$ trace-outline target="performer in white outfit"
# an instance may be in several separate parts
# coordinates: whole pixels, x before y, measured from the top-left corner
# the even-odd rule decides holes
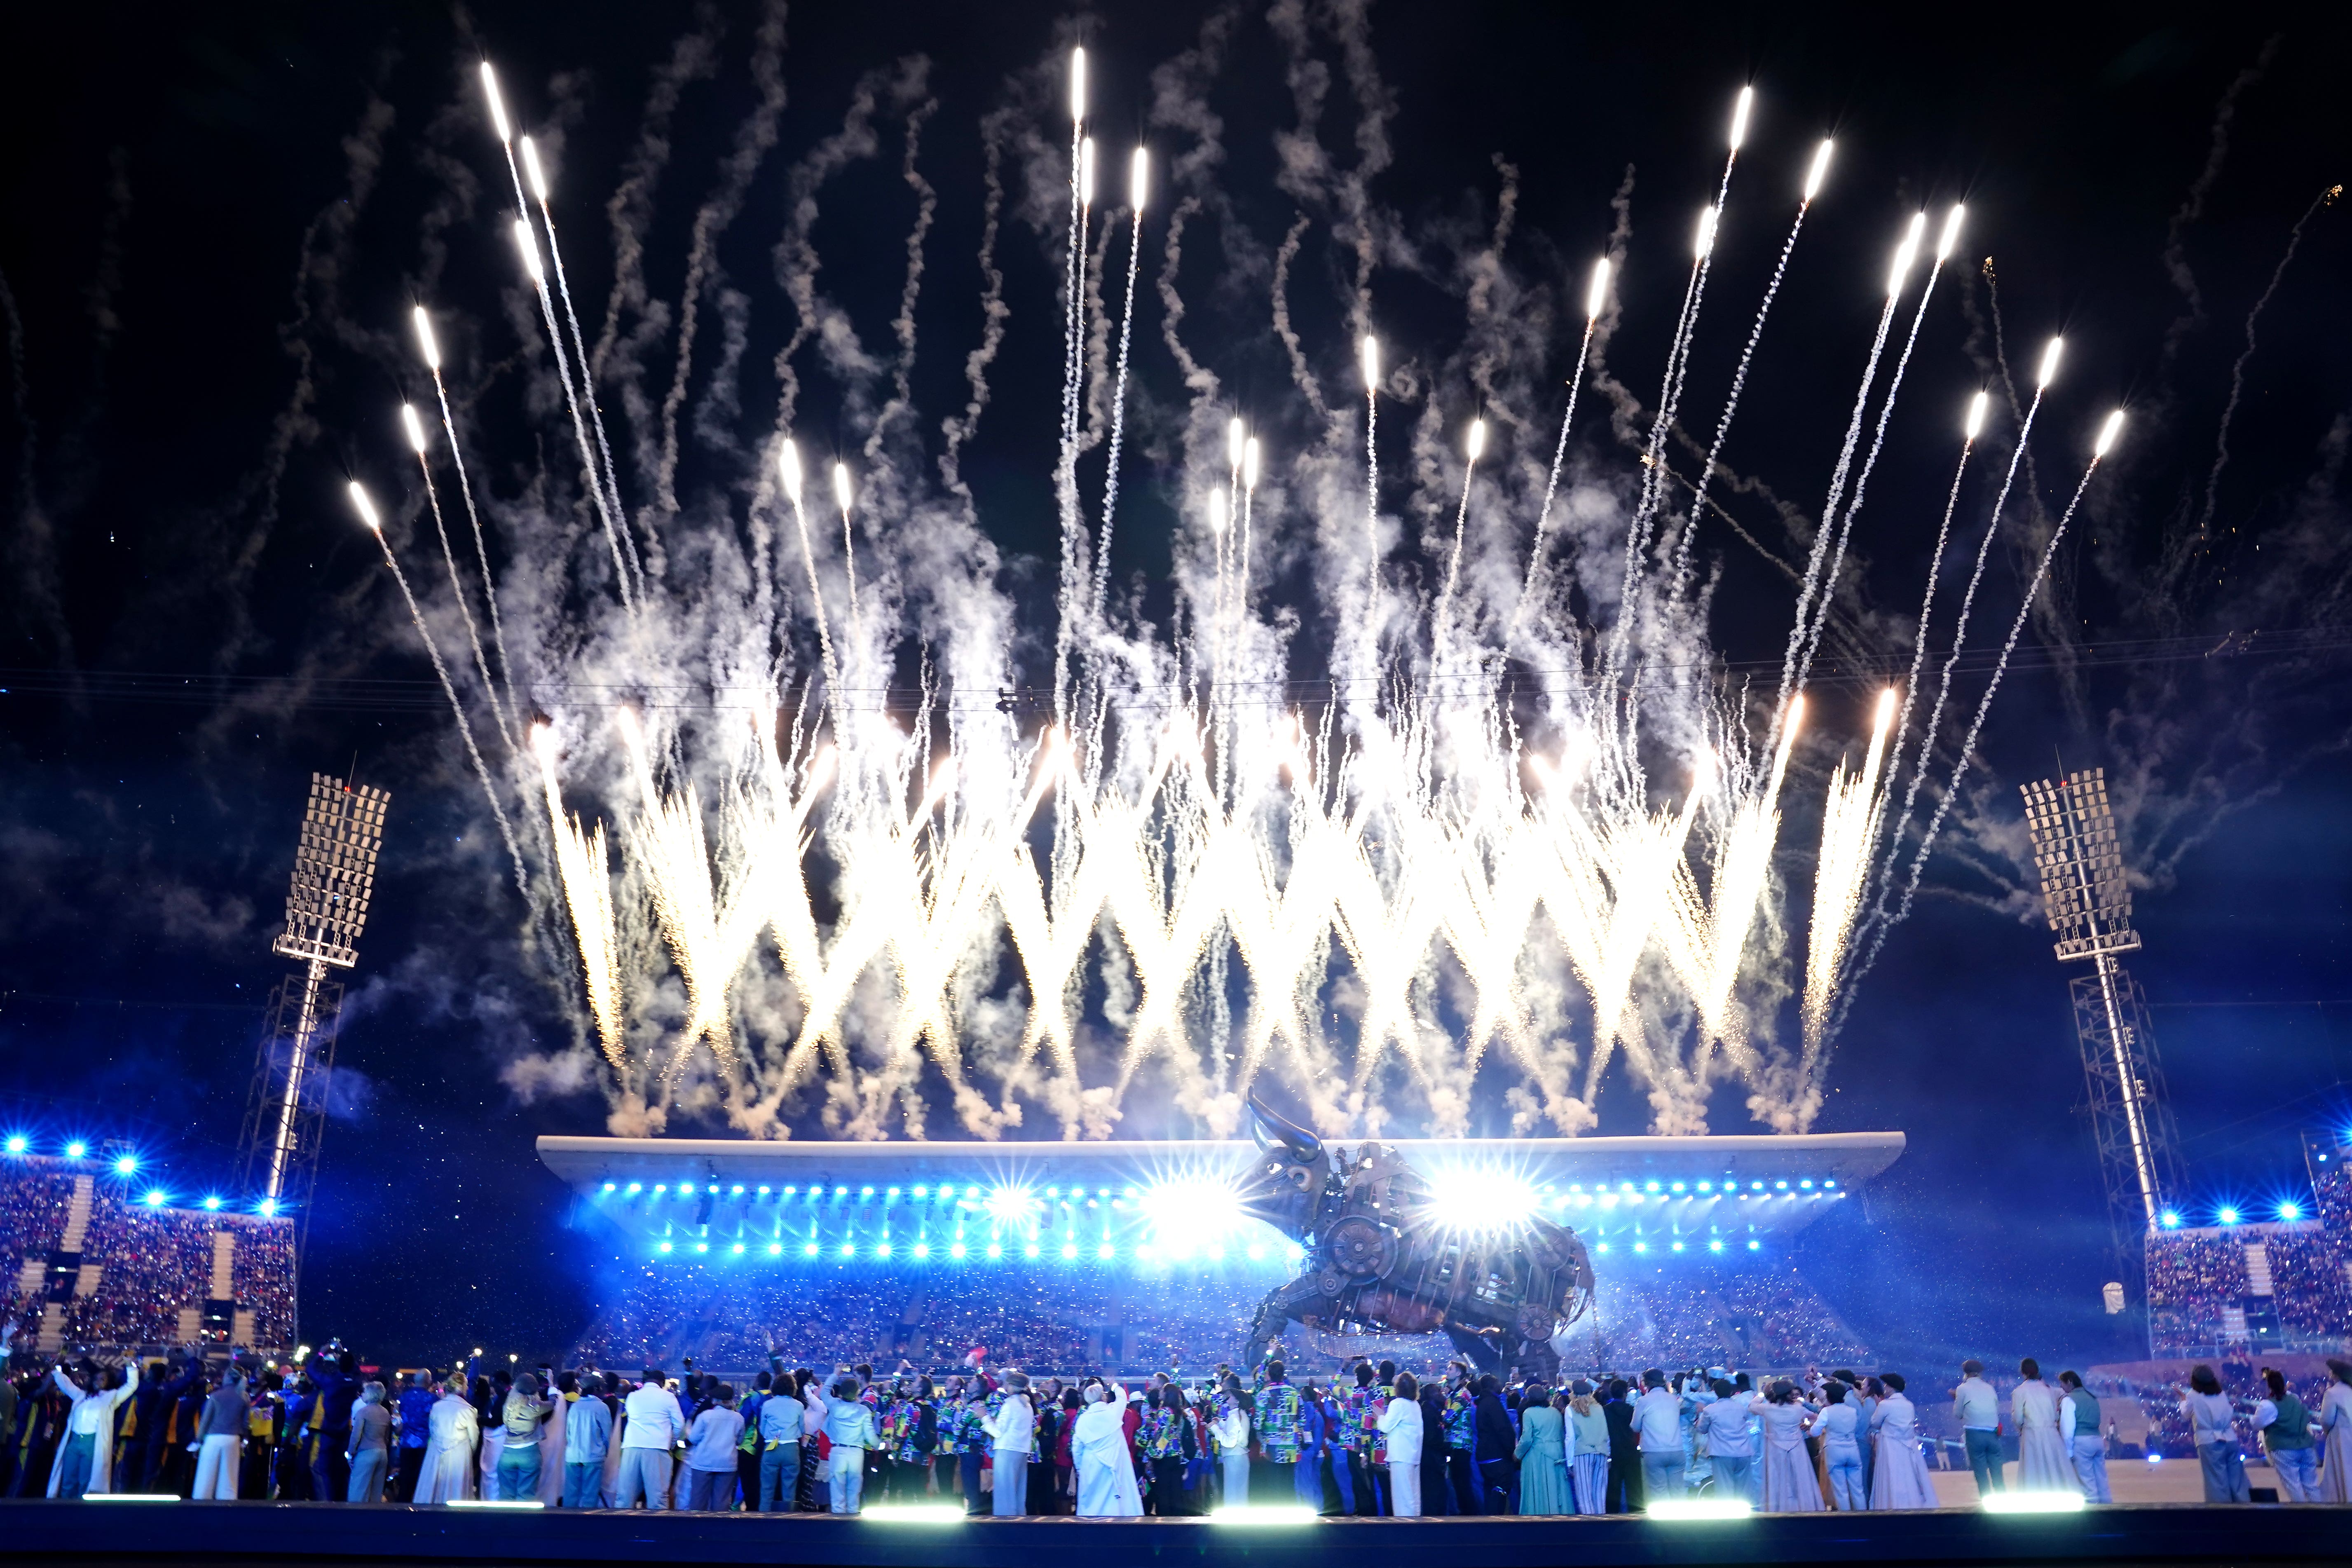
[[[1751,1406],[1761,1415],[1763,1457],[1761,1497],[1763,1511],[1821,1511],[1824,1508],[1820,1487],[1803,1441],[1809,1424],[1810,1407],[1798,1401],[1794,1385],[1785,1379],[1773,1383],[1768,1394],[1754,1400]]]
[[[2015,1486],[2021,1490],[2076,1490],[2079,1485],[2064,1442],[2059,1432],[2056,1393],[2042,1380],[2037,1361],[2029,1357],[2019,1363],[2021,1381],[2011,1394],[2011,1407],[2019,1439],[2019,1458]]]
[[[2319,1501],[2332,1503],[2352,1503],[2352,1363],[2331,1358],[2326,1363],[2332,1378],[2321,1405],[2322,1454],[2318,1482]]]
[[[1423,1449],[1423,1429],[1417,1380],[1409,1373],[1399,1373],[1393,1386],[1393,1394],[1379,1420],[1379,1428],[1386,1440],[1395,1518],[1419,1517],[1422,1512],[1420,1455]]]
[[[1870,1507],[1874,1510],[1933,1509],[1938,1506],[1921,1451],[1915,1406],[1905,1393],[1906,1384],[1900,1373],[1882,1373],[1879,1380],[1887,1392],[1871,1416],[1875,1443]]]
[[[1097,1382],[1085,1389],[1086,1406],[1072,1427],[1071,1450],[1077,1488],[1076,1514],[1080,1517],[1139,1517],[1143,1510],[1132,1458],[1125,1437],[1123,1417],[1126,1402],[1124,1387],[1108,1391]]]
[[[97,1387],[106,1374],[86,1361],[80,1377],[93,1386],[88,1387],[68,1375],[62,1364],[50,1373],[55,1384],[72,1403],[51,1468],[47,1494],[49,1498],[105,1494],[113,1490],[112,1475],[119,1407],[134,1394],[139,1384],[139,1369],[135,1360],[124,1363],[124,1383],[110,1390]]]
[[[445,1503],[458,1500],[470,1500],[475,1496],[474,1468],[479,1434],[478,1415],[462,1392],[462,1379],[453,1376],[431,1409],[428,1420],[427,1453],[414,1500],[420,1504]]]
[[[1840,1510],[1860,1510],[1867,1507],[1861,1445],[1860,1408],[1850,1388],[1834,1379],[1826,1384],[1822,1394],[1825,1403],[1812,1427],[1821,1443],[1822,1462],[1829,1482],[1831,1506]]]
[[[1034,1441],[1035,1415],[1028,1396],[1029,1378],[1018,1371],[1006,1373],[1003,1382],[1006,1396],[988,1428],[992,1447],[994,1517],[1019,1517],[1026,1512],[1027,1470]]]

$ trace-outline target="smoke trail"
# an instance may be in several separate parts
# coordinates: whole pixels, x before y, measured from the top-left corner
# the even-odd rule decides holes
[[[614,564],[617,587],[625,608],[634,611],[644,595],[645,569],[625,516],[617,520],[595,467],[595,458],[580,410],[580,404],[543,268],[540,264],[527,219],[518,217],[515,233],[540,303],[581,458],[583,481],[593,499]]]
[[[1686,595],[1689,584],[1692,541],[1704,509],[1706,492],[1729,427],[1738,408],[1750,364],[1811,205],[1811,196],[1801,201],[1797,215],[1780,251],[1772,276],[1754,318],[1703,466],[1692,486],[1694,491],[1690,514],[1676,542],[1674,569],[1674,592],[1678,598]],[[1550,497],[1548,489],[1546,505],[1549,510]],[[1564,425],[1562,435],[1563,450],[1566,433]],[[1557,458],[1554,467],[1555,481],[1558,469]]]
[[[961,474],[961,453],[990,401],[988,372],[1001,347],[1010,310],[1003,298],[1004,273],[994,258],[1003,196],[1002,164],[1003,136],[1013,110],[1000,108],[982,120],[983,185],[982,229],[978,261],[982,279],[981,343],[966,356],[965,370],[969,394],[963,413],[942,419],[943,449],[938,463],[945,486],[964,501],[968,520],[977,521],[976,500]]]
[[[511,860],[518,889],[527,900],[530,895],[530,883],[520,849],[467,717],[443,660],[407,581],[381,527],[372,526],[436,674],[450,704],[462,741]]]
[[[2245,345],[2232,364],[2230,391],[2217,432],[2215,454],[2195,535],[2200,539],[2208,533],[2215,512],[2219,485],[2230,457],[2228,442],[2230,428],[2242,397],[2245,370],[2256,348],[2255,329],[2259,318],[2275,293],[2299,246],[2305,225],[2323,205],[2330,205],[2343,188],[2339,184],[2321,193],[2292,227],[2286,247],[2263,291],[2250,312],[2244,327]]]
[[[1076,435],[1081,370],[1082,306],[1081,270],[1087,213],[1081,187],[1081,160],[1084,148],[1083,50],[1073,52],[1074,78],[1069,189],[1069,220],[1066,269],[1064,377],[1061,397],[1060,450],[1055,473],[1055,494],[1061,534],[1053,696],[1056,727],[1067,725],[1069,661],[1083,551],[1076,480]]]
[[[1514,617],[1515,635],[1528,607],[1538,602],[1549,522],[1577,402],[1599,318],[1590,315],[1581,339],[1575,372],[1569,383],[1570,392],[1547,479],[1546,488],[1530,548],[1528,564],[1518,613]]]
[[[1096,619],[1103,614],[1110,562],[1110,552],[1123,440],[1135,287],[1138,274],[1143,209],[1139,204],[1135,210],[1130,238],[1130,252],[1121,318],[1113,416],[1099,542],[1097,547],[1093,610]]]
[[[740,212],[750,185],[777,139],[777,126],[787,99],[782,68],[786,9],[781,0],[771,0],[757,31],[750,71],[760,94],[751,112],[738,128],[730,154],[720,163],[721,182],[697,211],[679,301],[679,323],[673,380],[660,408],[661,451],[654,477],[655,508],[663,519],[675,518],[678,510],[675,485],[678,455],[677,414],[686,398],[702,294],[718,268],[715,247]],[[658,569],[659,535],[652,515],[640,518]]]
[[[552,267],[574,355],[578,364],[594,437],[598,467],[591,474],[592,488],[602,486],[598,492],[614,514],[626,516],[626,509],[620,493],[617,473],[595,392],[591,364],[572,300],[549,202],[541,200],[540,209],[548,241]],[[665,565],[657,538],[649,538],[648,546],[657,575]],[[494,628],[497,614],[493,605]]]
[[[1276,254],[1271,289],[1272,325],[1288,357],[1294,384],[1297,385],[1318,422],[1328,425],[1332,414],[1324,399],[1319,384],[1305,356],[1298,335],[1291,321],[1287,291],[1289,271],[1312,221],[1302,213],[1294,219]]]
[[[2204,300],[2186,258],[2184,231],[2202,216],[2205,201],[2219,179],[2229,151],[2231,132],[2240,97],[2266,73],[2284,35],[2275,33],[2264,42],[2254,61],[2233,77],[2218,101],[2210,128],[2207,160],[2168,223],[2160,261],[2187,309],[2168,329],[2162,351],[2162,363],[2168,367],[2187,335],[2205,320]]]
[[[891,325],[899,351],[893,373],[893,395],[876,416],[862,452],[869,466],[884,463],[883,442],[892,420],[912,409],[911,373],[916,355],[917,330],[915,314],[924,274],[924,246],[937,209],[937,191],[919,172],[918,162],[922,128],[938,106],[937,99],[928,99],[910,112],[906,122],[901,179],[917,195],[917,215],[907,241],[907,260],[898,311]]]

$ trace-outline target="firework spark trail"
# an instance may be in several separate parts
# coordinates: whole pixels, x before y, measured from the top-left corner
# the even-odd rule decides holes
[[[1874,856],[1872,833],[1880,817],[1880,778],[1897,695],[1890,687],[1879,698],[1865,760],[1859,775],[1848,775],[1843,763],[1832,775],[1824,811],[1801,1005],[1803,1047],[1798,1082],[1810,1085],[1827,1043],[1830,1011],[1858,907],[1861,890]]]
[[[1852,496],[1838,524],[1837,537],[1823,576],[1814,618],[1797,672],[1797,688],[1802,689],[1827,625],[1853,519],[1864,504],[1867,485],[1883,446],[1886,431],[1940,268],[1957,237],[1961,208],[1955,206],[1884,399],[1870,448],[1853,480]],[[1925,224],[1925,213],[1915,217],[1913,228],[1898,253],[1890,284],[1890,300],[1897,296]]]
[[[468,756],[512,862],[518,890],[529,898],[529,880],[521,854],[485,762],[476,743],[472,728],[408,583],[383,531],[380,517],[362,486],[353,480],[348,490],[357,514],[378,541],[449,703]]]
[[[634,536],[625,526],[625,517],[616,525],[617,493],[608,500],[583,417],[551,291],[527,215],[530,209],[515,153],[510,127],[491,65],[486,59],[481,66],[481,78],[517,202],[514,235],[520,257],[536,291],[581,455],[583,479],[595,502],[619,575],[618,585],[625,606],[633,609],[644,588],[645,575]]]
[[[422,355],[433,378],[443,425],[475,542],[507,703],[511,707],[514,702],[513,681],[499,609],[494,577],[488,560],[485,533],[471,489],[469,476],[455,429],[454,417],[442,374],[440,355],[429,316],[422,305],[415,308],[413,320]]]
[[[1360,343],[1367,410],[1365,454],[1367,469],[1365,529],[1366,545],[1366,584],[1359,679],[1366,683],[1363,697],[1369,702],[1376,698],[1379,627],[1378,612],[1381,555],[1379,540],[1379,469],[1377,437],[1380,352],[1377,339],[1367,333]]]
[[[829,703],[834,708],[837,731],[845,726],[847,715],[842,705],[840,669],[829,628],[823,594],[818,579],[803,503],[804,478],[796,445],[790,437],[783,438],[778,449],[779,478],[793,510],[803,552]]]
[[[1061,535],[1060,587],[1057,602],[1054,698],[1056,726],[1067,725],[1069,715],[1069,667],[1082,564],[1076,464],[1082,370],[1082,267],[1087,205],[1085,179],[1086,50],[1079,47],[1071,50],[1069,80],[1072,129],[1069,224],[1065,296],[1064,380],[1061,396],[1060,447],[1055,472],[1055,488]]]
[[[1909,721],[1922,681],[1934,599],[1961,486],[1989,406],[1989,395],[1979,391],[1971,401],[1965,422],[1963,448],[1956,464],[1927,576],[1915,638],[1914,653],[1895,726],[1889,783],[1903,773],[1903,752]],[[1857,973],[1868,971],[1884,942],[1886,900],[1901,850],[1902,839],[1913,814],[1941,709],[1940,694],[1917,760],[1912,768],[1896,824],[1887,837],[1888,848],[1863,927],[1873,937],[1870,948],[1857,967]],[[1942,691],[1948,692],[1948,668]]]
[[[601,822],[583,833],[579,816],[563,810],[556,769],[556,739],[549,725],[534,725],[531,737],[539,762],[561,883],[582,963],[585,992],[602,1050],[617,1076],[627,1070],[623,994],[606,837]]]
[[[1131,185],[1131,203],[1134,213],[1130,241],[1130,253],[1121,319],[1113,413],[1100,535],[1097,549],[1092,616],[1098,620],[1104,612],[1110,563],[1110,551],[1123,441],[1133,310],[1149,167],[1143,149],[1138,149],[1134,160]]]
[[[510,753],[516,749],[515,738],[490,673],[483,647],[457,566],[429,464],[427,438],[420,420],[411,404],[401,405],[401,416],[406,437],[415,449],[452,590],[496,725]]]
[[[1463,484],[1446,574],[1432,621],[1433,642],[1441,647],[1450,638],[1451,624],[1449,610],[1457,586],[1465,532],[1467,506],[1477,464],[1485,447],[1486,426],[1483,417],[1473,420],[1468,436]]]
[[[1569,383],[1569,394],[1530,550],[1526,580],[1513,622],[1515,637],[1528,607],[1536,604],[1541,585],[1549,519],[1564,462],[1566,448],[1599,315],[1607,304],[1610,264],[1605,257],[1597,263],[1587,296],[1587,325],[1581,337],[1575,370]]]
[[[2215,458],[2209,477],[2196,532],[2201,538],[2210,531],[2216,508],[2219,484],[2229,460],[2229,432],[2242,395],[2245,370],[2256,349],[2255,328],[2260,316],[2275,293],[2298,248],[2306,224],[2322,205],[2331,204],[2341,192],[2342,185],[2332,185],[2317,196],[2291,229],[2288,243],[2265,289],[2250,311],[2244,329],[2245,345],[2232,364],[2230,391],[2217,431]]]
[[[585,402],[593,429],[598,461],[597,474],[609,507],[617,513],[626,512],[621,500],[617,474],[592,378],[591,361],[568,286],[568,280],[544,181],[539,178],[534,157],[534,179],[541,190],[540,208],[554,276],[583,386],[586,389]],[[493,605],[493,623],[496,627],[496,611]]]
[[[2013,649],[2068,525],[2099,465],[2118,431],[2123,416],[2120,411],[2111,415],[2097,441],[2093,457],[2037,563],[1992,674],[1957,754],[1953,773],[1922,836],[1902,903],[1893,922],[1899,924],[1912,908],[1927,858],[1965,776],[1971,755]]]
[[[1734,1014],[1733,994],[1748,948],[1748,936],[1768,891],[1780,821],[1779,799],[1793,747],[1802,724],[1804,702],[1802,696],[1794,699],[1763,790],[1741,799],[1724,832],[1705,921],[1690,922],[1704,934],[1696,997],[1702,1026],[1708,1039],[1733,1047],[1744,1045],[1746,1031]]]
[[[1677,598],[1687,595],[1690,575],[1691,544],[1704,509],[1706,491],[1743,391],[1749,368],[1810,208],[1824,177],[1833,143],[1824,139],[1817,152],[1792,225],[1779,253],[1774,271],[1754,319],[1705,461],[1695,482],[1691,510],[1675,550],[1674,591]]]

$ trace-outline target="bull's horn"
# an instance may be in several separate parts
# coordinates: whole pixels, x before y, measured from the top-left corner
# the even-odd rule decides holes
[[[1303,1163],[1314,1161],[1323,1151],[1318,1136],[1276,1113],[1253,1093],[1246,1100],[1254,1138],[1260,1150],[1265,1150],[1279,1142],[1296,1160]]]

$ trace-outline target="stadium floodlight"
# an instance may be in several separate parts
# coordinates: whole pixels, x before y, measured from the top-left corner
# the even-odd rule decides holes
[[[2239,1211],[2233,1207],[2225,1206],[2220,1209],[2217,1216],[2221,1224],[2227,1226],[2238,1224],[2240,1217]]]
[[[278,1211],[278,1205],[277,1199],[265,1197],[259,1202],[258,1209],[263,1217],[274,1217]]]
[[[27,1152],[29,1145],[29,1140],[23,1134],[11,1134],[6,1137],[4,1146],[6,1153],[13,1155],[22,1155]]]
[[[2090,980],[2078,983],[2077,1025],[2111,1204],[2120,1208],[2119,1194],[2137,1191],[2143,1233],[2158,1229],[2167,1182],[2176,1164],[2131,983],[2120,968],[2118,956],[2142,946],[2132,922],[2131,893],[2102,768],[2022,785],[2025,816],[2057,958],[2063,963],[2090,959],[2095,971],[2097,1004],[2089,1005]]]
[[[2167,1209],[2160,1216],[2160,1223],[2164,1228],[2178,1228],[2182,1223],[2179,1211]]]
[[[1206,1245],[1238,1226],[1244,1217],[1239,1194],[1223,1180],[1180,1178],[1157,1183],[1144,1189],[1137,1202],[1157,1242],[1179,1257],[1187,1256],[1193,1247]]]
[[[2278,1217],[2283,1221],[2295,1221],[2301,1217],[2301,1209],[2299,1204],[2291,1201],[2280,1203],[2277,1209]]]
[[[151,1207],[161,1207],[166,1200],[166,1194],[161,1188],[150,1190],[144,1196],[145,1204]]]
[[[117,1174],[129,1175],[136,1172],[138,1162],[134,1155],[125,1154],[117,1157],[113,1168]]]
[[[265,1194],[276,1200],[297,1184],[298,1166],[315,1165],[321,1097],[314,1089],[306,1116],[304,1083],[317,1056],[322,1067],[331,1058],[319,1050],[323,1037],[330,1054],[341,993],[325,983],[328,967],[350,969],[356,963],[356,943],[365,925],[389,796],[386,791],[314,773],[301,826],[286,902],[285,928],[272,944],[273,952],[305,963],[293,1018],[283,1087],[268,1146]]]
[[[87,1145],[79,1140],[68,1143],[65,1147],[66,1156],[70,1159],[79,1160],[87,1154]]]
[[[222,1200],[217,1194],[208,1194],[203,1201],[203,1207],[208,1211],[217,1211],[222,1205]]]

